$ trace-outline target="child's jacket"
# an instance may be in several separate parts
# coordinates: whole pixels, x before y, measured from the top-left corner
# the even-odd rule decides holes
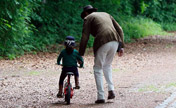
[[[57,64],[60,65],[61,63],[60,64],[62,58],[62,65],[65,67],[77,67],[78,66],[77,63],[78,60],[82,62],[83,63],[79,66],[82,67],[83,67],[84,62],[82,57],[81,57],[76,49],[73,50],[73,53],[68,55],[66,51],[66,49],[64,49],[64,51],[63,49],[57,59]]]

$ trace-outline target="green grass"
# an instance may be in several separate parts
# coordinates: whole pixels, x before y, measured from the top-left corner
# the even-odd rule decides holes
[[[165,22],[167,23],[161,23],[162,28],[166,31],[176,31],[176,23],[169,23]]]
[[[141,38],[146,36],[157,35],[168,35],[168,33],[163,30],[161,25],[157,23],[150,19],[139,17],[140,18],[129,17],[131,18],[127,18],[127,20],[123,22],[121,23],[123,24],[121,24],[124,31],[125,39],[126,42],[130,42],[132,39],[136,39]]]
[[[120,71],[120,69],[114,69],[111,71],[116,72]]]
[[[176,87],[176,83],[174,82],[172,82],[165,85],[159,86],[152,85],[148,85],[138,89],[138,92],[162,92],[167,91],[167,89],[175,87],[174,88]]]
[[[0,55],[0,60],[3,59],[2,55],[1,57]]]
[[[35,71],[31,71],[30,73],[29,71],[29,75],[35,75],[33,76],[37,75],[40,75],[40,72]]]
[[[142,88],[141,88],[137,91],[142,92],[152,91],[156,92],[160,90],[160,89],[153,85],[149,85],[151,86],[146,86]]]
[[[175,87],[176,87],[176,83],[174,82],[175,83],[170,83],[165,86],[166,88]]]

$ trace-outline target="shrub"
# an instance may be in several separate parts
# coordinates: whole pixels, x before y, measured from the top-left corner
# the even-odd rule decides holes
[[[97,10],[107,12],[113,16],[122,27],[124,32],[125,37],[125,41],[128,42],[134,39],[150,35],[156,35],[160,34],[163,35],[167,32],[163,32],[163,29],[168,31],[172,31],[176,30],[176,1],[174,0],[111,0],[0,0],[0,48],[0,58],[4,57],[8,57],[13,60],[17,55],[22,55],[26,52],[46,51],[50,48],[57,43],[63,43],[66,36],[71,35],[76,38],[77,43],[80,41],[82,29],[83,21],[80,17],[82,11],[82,7],[86,5],[90,4],[99,9]],[[92,47],[93,45],[94,38],[90,36],[88,43],[88,47]]]
[[[122,27],[124,31],[125,37],[125,41],[131,41],[131,39],[135,39],[147,36],[154,35],[166,35],[167,33],[163,31],[161,25],[155,22],[150,19],[142,18],[143,17],[140,17],[136,18],[132,18],[125,20],[127,21],[123,20],[124,22],[122,23]]]
[[[166,31],[176,31],[176,23],[164,22],[162,23],[161,24],[162,28]]]

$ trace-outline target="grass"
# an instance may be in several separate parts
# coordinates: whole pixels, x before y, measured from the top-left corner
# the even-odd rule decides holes
[[[30,73],[29,71],[29,75],[35,75],[33,76],[37,75],[40,75],[40,72],[35,71],[31,71]]]
[[[111,71],[116,72],[120,71],[120,69],[114,69]]]
[[[176,83],[174,82],[175,83],[170,83],[165,86],[166,88],[175,87],[176,87]]]
[[[139,89],[138,91],[141,92],[154,91],[155,92],[159,91],[159,87],[158,89],[157,87],[153,85],[148,85],[150,86],[146,86],[144,87]]]
[[[176,31],[176,23],[170,23],[164,22],[166,23],[161,23],[162,28],[166,31]]]
[[[130,17],[129,19],[129,17],[125,20],[127,21],[122,22],[122,24],[121,24],[124,31],[125,39],[126,42],[130,42],[132,39],[136,39],[141,38],[146,36],[157,35],[167,35],[169,34],[165,31],[163,29],[161,25],[157,23],[150,19],[139,17]]]
[[[0,56],[0,60],[4,59],[2,58],[4,57]]]
[[[165,91],[170,88],[174,88],[173,87],[175,88],[176,87],[176,83],[174,82],[170,82],[172,83],[169,83],[160,87],[153,85],[144,86],[144,87],[138,89],[138,92],[160,92]]]

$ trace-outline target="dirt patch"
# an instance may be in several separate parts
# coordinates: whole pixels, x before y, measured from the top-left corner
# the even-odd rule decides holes
[[[40,53],[36,55],[26,55],[22,57],[15,60],[0,60],[0,108],[49,108],[47,107],[56,108],[58,107],[65,108],[117,108],[118,105],[121,108],[153,108],[159,104],[172,93],[176,85],[175,81],[176,73],[176,36],[150,36],[152,37],[145,38],[138,40],[134,43],[130,43],[126,45],[125,52],[124,56],[120,58],[116,55],[112,64],[113,68],[113,79],[115,87],[116,99],[111,101],[106,100],[105,104],[101,105],[93,104],[96,99],[96,89],[92,66],[93,66],[93,55],[88,55],[84,57],[85,61],[85,69],[79,69],[81,89],[79,90],[75,90],[75,95],[74,95],[70,106],[65,105],[63,99],[56,98],[56,94],[58,89],[58,83],[61,67],[55,65],[58,54],[54,53]],[[107,88],[104,80],[105,96],[107,96]],[[92,52],[90,50],[89,54]]]

